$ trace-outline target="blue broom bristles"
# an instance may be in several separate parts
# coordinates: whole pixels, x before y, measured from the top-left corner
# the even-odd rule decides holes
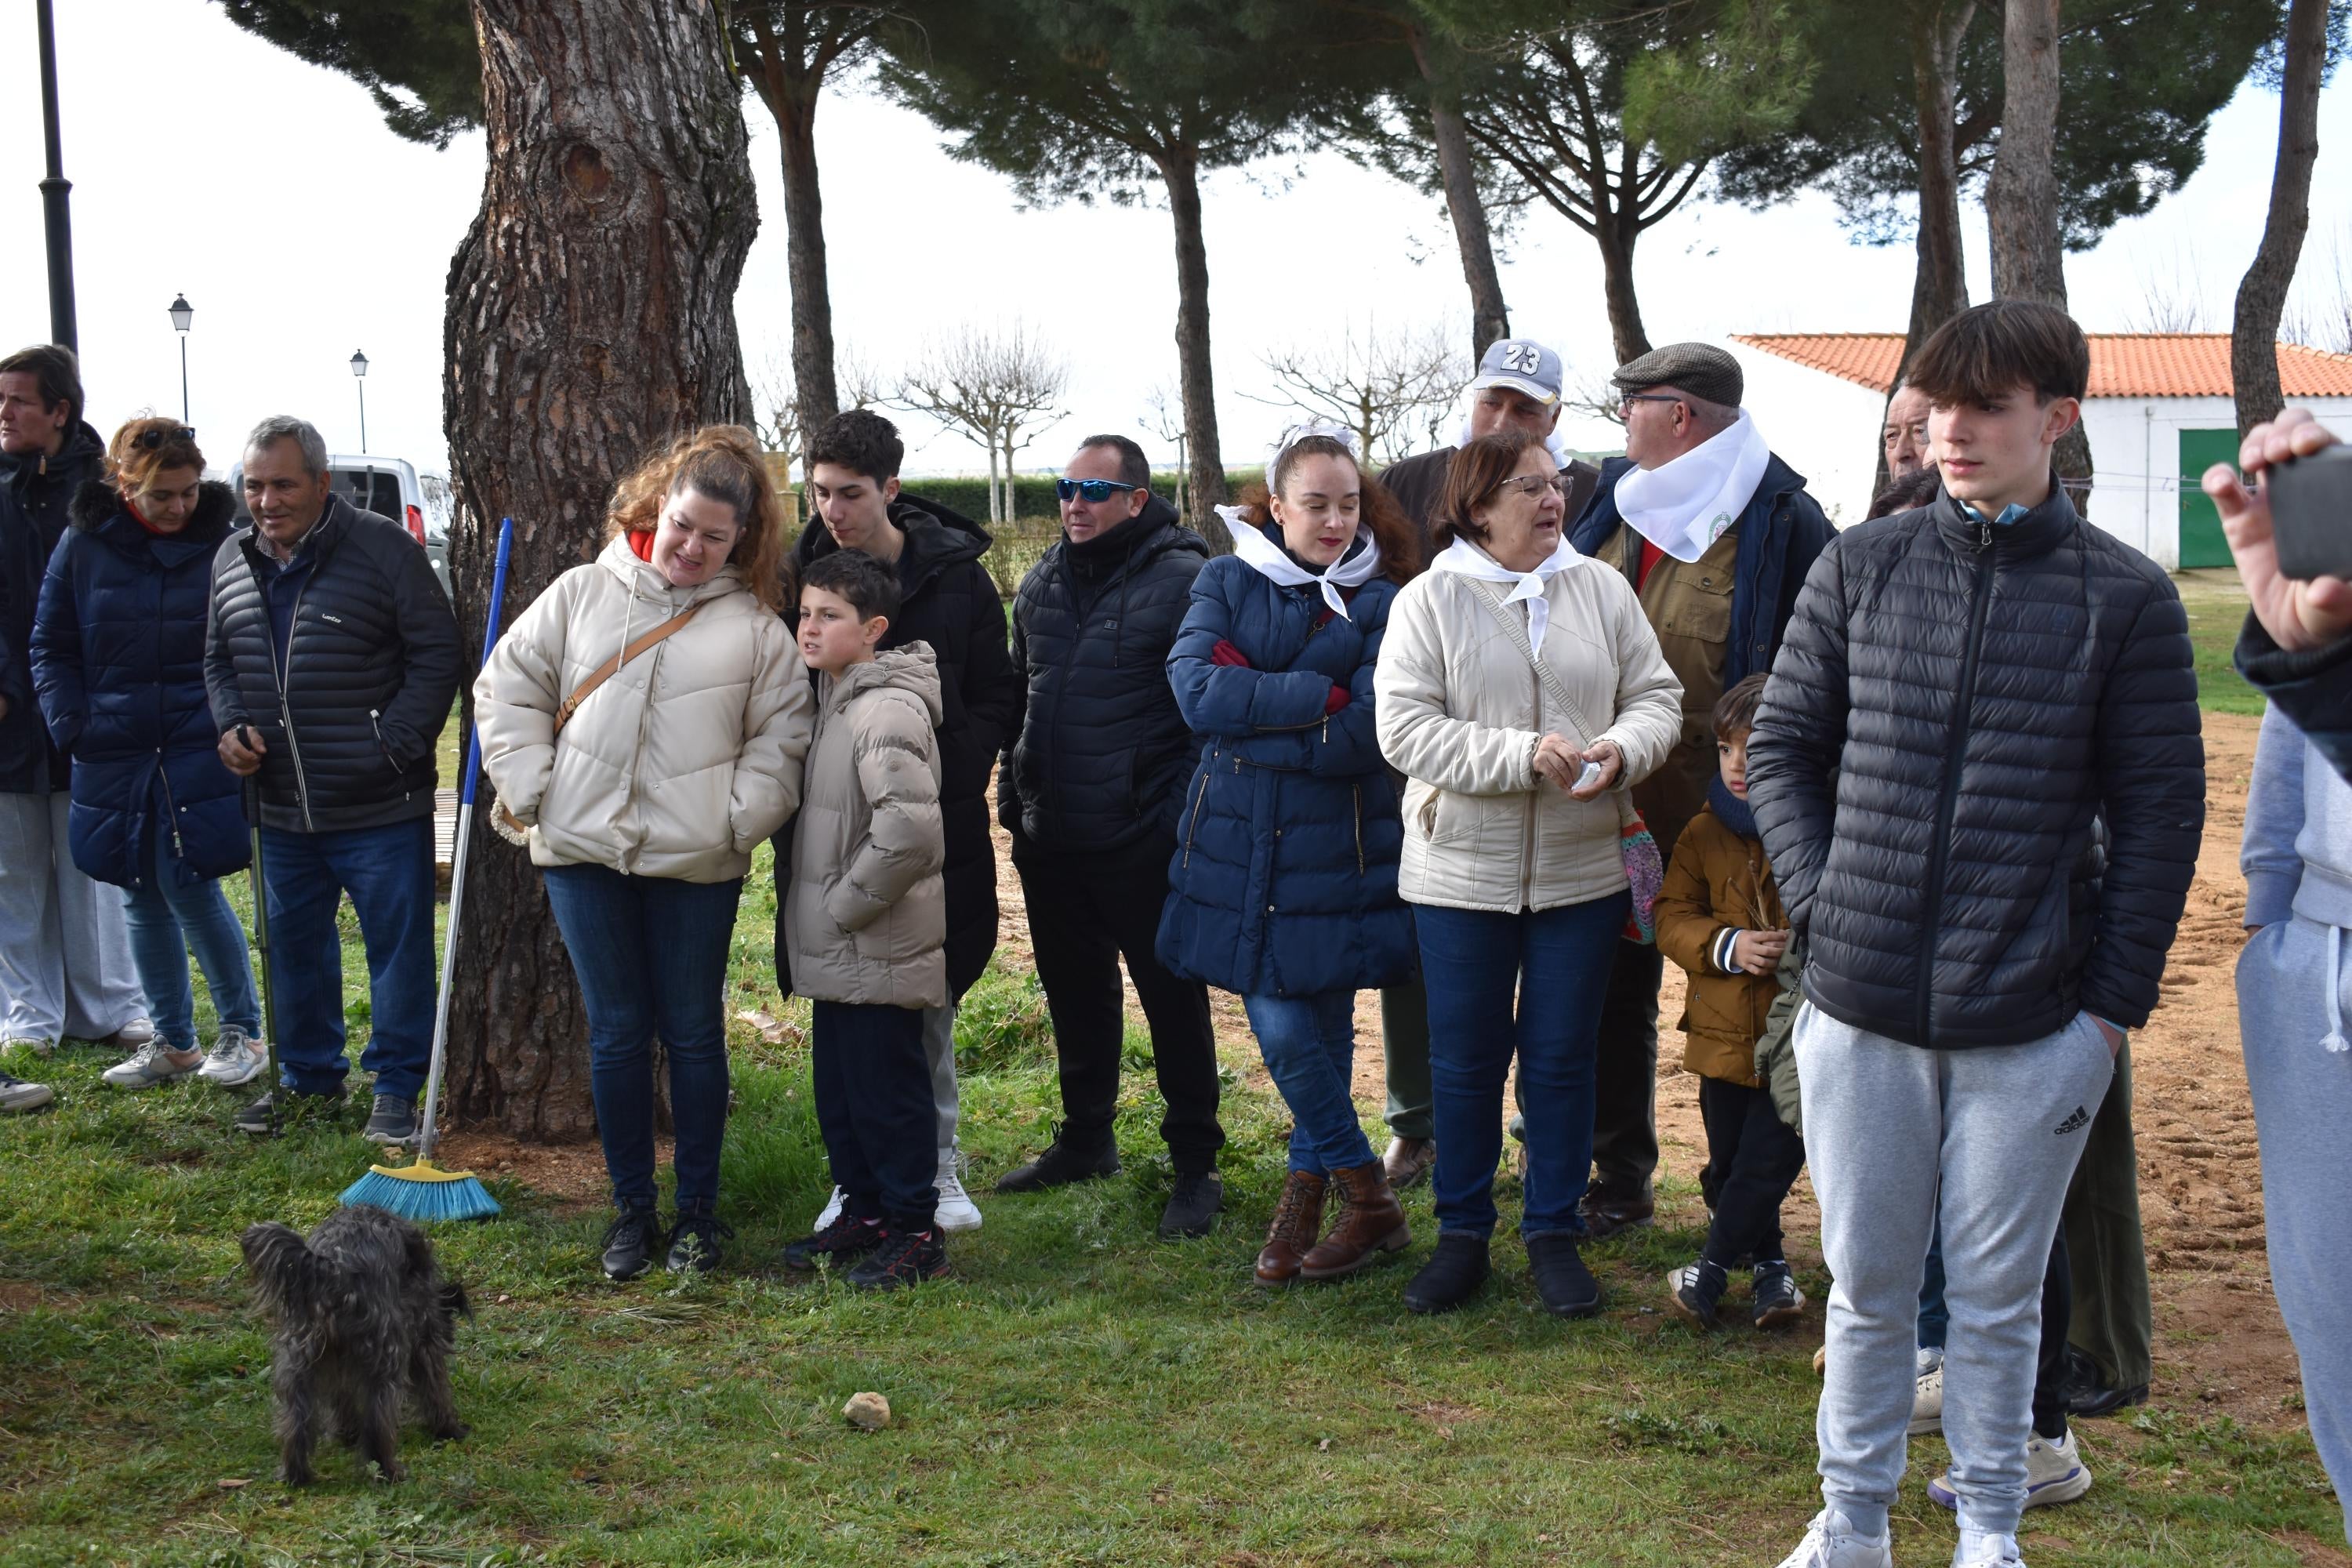
[[[413,1221],[426,1224],[491,1217],[502,1211],[478,1178],[468,1172],[445,1172],[422,1160],[409,1167],[396,1169],[375,1165],[342,1193],[340,1201],[345,1205],[370,1205]]]

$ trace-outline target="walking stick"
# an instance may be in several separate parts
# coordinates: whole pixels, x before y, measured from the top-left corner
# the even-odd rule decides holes
[[[268,1134],[274,1138],[279,1133],[279,1096],[283,1089],[279,1079],[278,1023],[274,1004],[274,990],[264,868],[259,773],[257,770],[242,780],[242,801],[250,837],[249,874],[254,914],[254,944],[260,957],[263,1025],[268,1052]],[[251,750],[253,738],[249,727],[240,724],[237,729],[240,742]]]

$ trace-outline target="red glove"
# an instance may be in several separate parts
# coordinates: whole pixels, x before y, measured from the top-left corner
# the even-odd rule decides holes
[[[1213,647],[1210,658],[1211,662],[1215,665],[1247,668],[1252,668],[1249,660],[1241,650],[1228,640],[1219,639]]]
[[[1327,717],[1336,714],[1348,705],[1350,700],[1350,693],[1346,688],[1334,684],[1327,697],[1326,710]]]

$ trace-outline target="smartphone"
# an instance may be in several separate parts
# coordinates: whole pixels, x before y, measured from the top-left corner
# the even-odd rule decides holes
[[[2306,581],[2325,575],[2352,579],[2352,446],[2340,445],[2270,468],[2265,478],[2280,572],[2288,578]]]

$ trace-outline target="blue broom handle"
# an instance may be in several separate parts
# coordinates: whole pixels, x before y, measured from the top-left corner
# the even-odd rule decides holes
[[[437,1141],[437,1113],[446,1061],[446,1039],[454,976],[455,948],[459,935],[479,760],[478,725],[469,727],[453,854],[450,906],[445,938],[428,1077],[416,1155],[419,1162],[430,1162]],[[482,666],[486,666],[498,640],[500,612],[511,552],[512,524],[510,518],[502,518],[491,591],[485,620]]]

